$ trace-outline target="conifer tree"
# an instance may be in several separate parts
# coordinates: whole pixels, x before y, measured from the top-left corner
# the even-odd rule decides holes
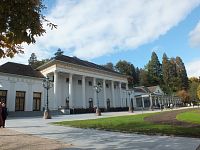
[[[162,79],[162,74],[161,65],[158,58],[157,54],[154,52],[152,52],[151,60],[149,62],[147,66],[148,71],[148,75],[149,83],[152,85],[159,85],[161,83]]]
[[[184,63],[183,63],[181,58],[180,57],[176,57],[176,61],[177,73],[178,78],[180,81],[180,85],[178,86],[182,89],[187,90],[189,86],[187,74]]]

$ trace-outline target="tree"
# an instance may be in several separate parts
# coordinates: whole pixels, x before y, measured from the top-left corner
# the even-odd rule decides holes
[[[200,85],[198,85],[197,90],[197,96],[200,101]]]
[[[189,96],[188,92],[184,90],[181,90],[177,92],[177,96],[179,96],[184,104],[189,103],[191,102],[189,98]]]
[[[134,65],[124,60],[122,61],[121,59],[118,63],[117,61],[116,67],[115,65],[116,70],[122,74],[128,75],[129,76],[128,81],[130,87],[131,87],[136,84],[135,83],[136,74]]]
[[[57,57],[63,55],[64,51],[62,51],[59,47],[56,53],[54,53],[55,57]]]
[[[49,61],[51,59],[44,59],[40,61],[37,60],[37,57],[34,52],[33,54],[32,52],[31,56],[28,61],[28,64],[31,65],[32,68],[35,69],[40,66]]]
[[[42,4],[42,0],[2,0],[0,3],[0,58],[5,57],[12,57],[17,53],[23,53],[23,49],[21,45],[22,43],[26,43],[28,44],[37,42],[35,40],[35,36],[42,36],[45,32],[43,25],[45,21],[48,27],[49,26],[52,28],[56,28],[57,26],[48,21],[41,13],[44,8],[45,10],[45,6]]]
[[[111,70],[115,70],[114,67],[113,63],[111,62],[106,63],[108,64],[102,65],[102,66]]]
[[[162,70],[163,82],[162,87],[165,93],[170,93],[171,90],[170,89],[169,82],[170,84],[170,63],[169,59],[165,53],[164,52],[162,59]]]
[[[190,96],[190,100],[194,101],[195,100],[196,101],[198,99],[197,92],[198,94],[197,89],[199,85],[199,81],[198,78],[193,77],[189,79],[189,87],[188,91]]]
[[[181,81],[180,84],[180,88],[186,90],[187,90],[189,86],[187,74],[184,63],[183,63],[181,58],[180,57],[176,57],[176,61],[177,71],[177,75],[180,81]]]
[[[148,79],[148,71],[144,70],[145,69],[140,69],[140,71],[139,82],[140,86],[151,86]]]
[[[28,64],[30,65],[34,68],[36,67],[34,67],[37,62],[37,57],[34,52],[33,54],[32,52],[30,59],[29,57]]]
[[[152,52],[152,54],[151,59],[147,65],[148,74],[149,82],[151,85],[159,85],[161,83],[162,79],[162,74],[161,65],[158,58],[157,54],[154,52]]]

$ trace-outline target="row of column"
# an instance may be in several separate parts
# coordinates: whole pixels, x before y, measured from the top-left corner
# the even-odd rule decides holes
[[[70,108],[74,106],[73,101],[73,74],[69,74],[69,104]],[[55,71],[54,74],[54,94],[55,98],[54,102],[54,106],[56,106],[57,101],[56,100],[58,96],[58,94],[60,94],[62,93],[59,93],[58,88],[59,81],[58,78],[58,72]],[[83,104],[83,108],[87,108],[86,98],[85,87],[85,78],[87,77],[83,76],[82,77],[82,96]],[[105,109],[107,106],[106,88],[106,81],[107,80],[103,79],[102,92],[103,92],[104,104]],[[116,107],[115,97],[114,86],[114,81],[111,81],[111,89],[112,97],[113,107]],[[94,91],[94,102],[97,103],[97,94],[95,90]],[[121,104],[121,82],[119,82],[120,99],[120,106]],[[93,86],[96,85],[96,79],[97,78],[93,77]],[[127,83],[126,84],[127,86]]]

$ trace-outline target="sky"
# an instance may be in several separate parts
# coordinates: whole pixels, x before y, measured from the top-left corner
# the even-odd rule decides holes
[[[104,64],[111,62],[114,64],[120,60],[125,60],[131,63],[136,67],[142,68],[147,64],[151,57],[153,50],[158,56],[161,63],[163,53],[166,53],[169,58],[178,56],[181,57],[186,67],[188,77],[200,77],[200,0],[167,0],[163,1],[159,0],[80,0],[44,0],[44,3],[48,8],[43,12],[47,19],[58,25],[57,29],[52,30],[45,25],[46,33],[41,37],[36,37],[36,43],[28,45],[23,44],[25,54],[16,55],[13,59],[8,58],[0,60],[0,64],[10,61],[20,63],[27,64],[31,54],[34,52],[39,60],[52,57],[57,50],[59,48],[64,51],[64,55],[73,56],[99,64]]]

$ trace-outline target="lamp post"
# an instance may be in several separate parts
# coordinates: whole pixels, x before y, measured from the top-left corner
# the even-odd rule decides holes
[[[97,116],[101,116],[101,111],[99,107],[99,105],[98,92],[99,94],[102,89],[101,83],[99,81],[98,84],[94,86],[94,90],[96,91],[97,95],[97,103],[96,114]]]
[[[133,93],[131,92],[133,91],[127,90],[127,92],[129,96],[129,102],[130,100],[129,108],[129,112],[131,112],[132,114],[133,110],[133,102],[131,98],[130,99],[130,95]]]
[[[53,86],[53,82],[48,78],[50,77],[45,77],[43,80],[43,86],[46,90],[47,94],[46,101],[46,105],[44,113],[44,117],[43,115],[44,119],[51,119],[51,116],[49,108],[48,104],[49,106],[48,95],[48,90]]]

